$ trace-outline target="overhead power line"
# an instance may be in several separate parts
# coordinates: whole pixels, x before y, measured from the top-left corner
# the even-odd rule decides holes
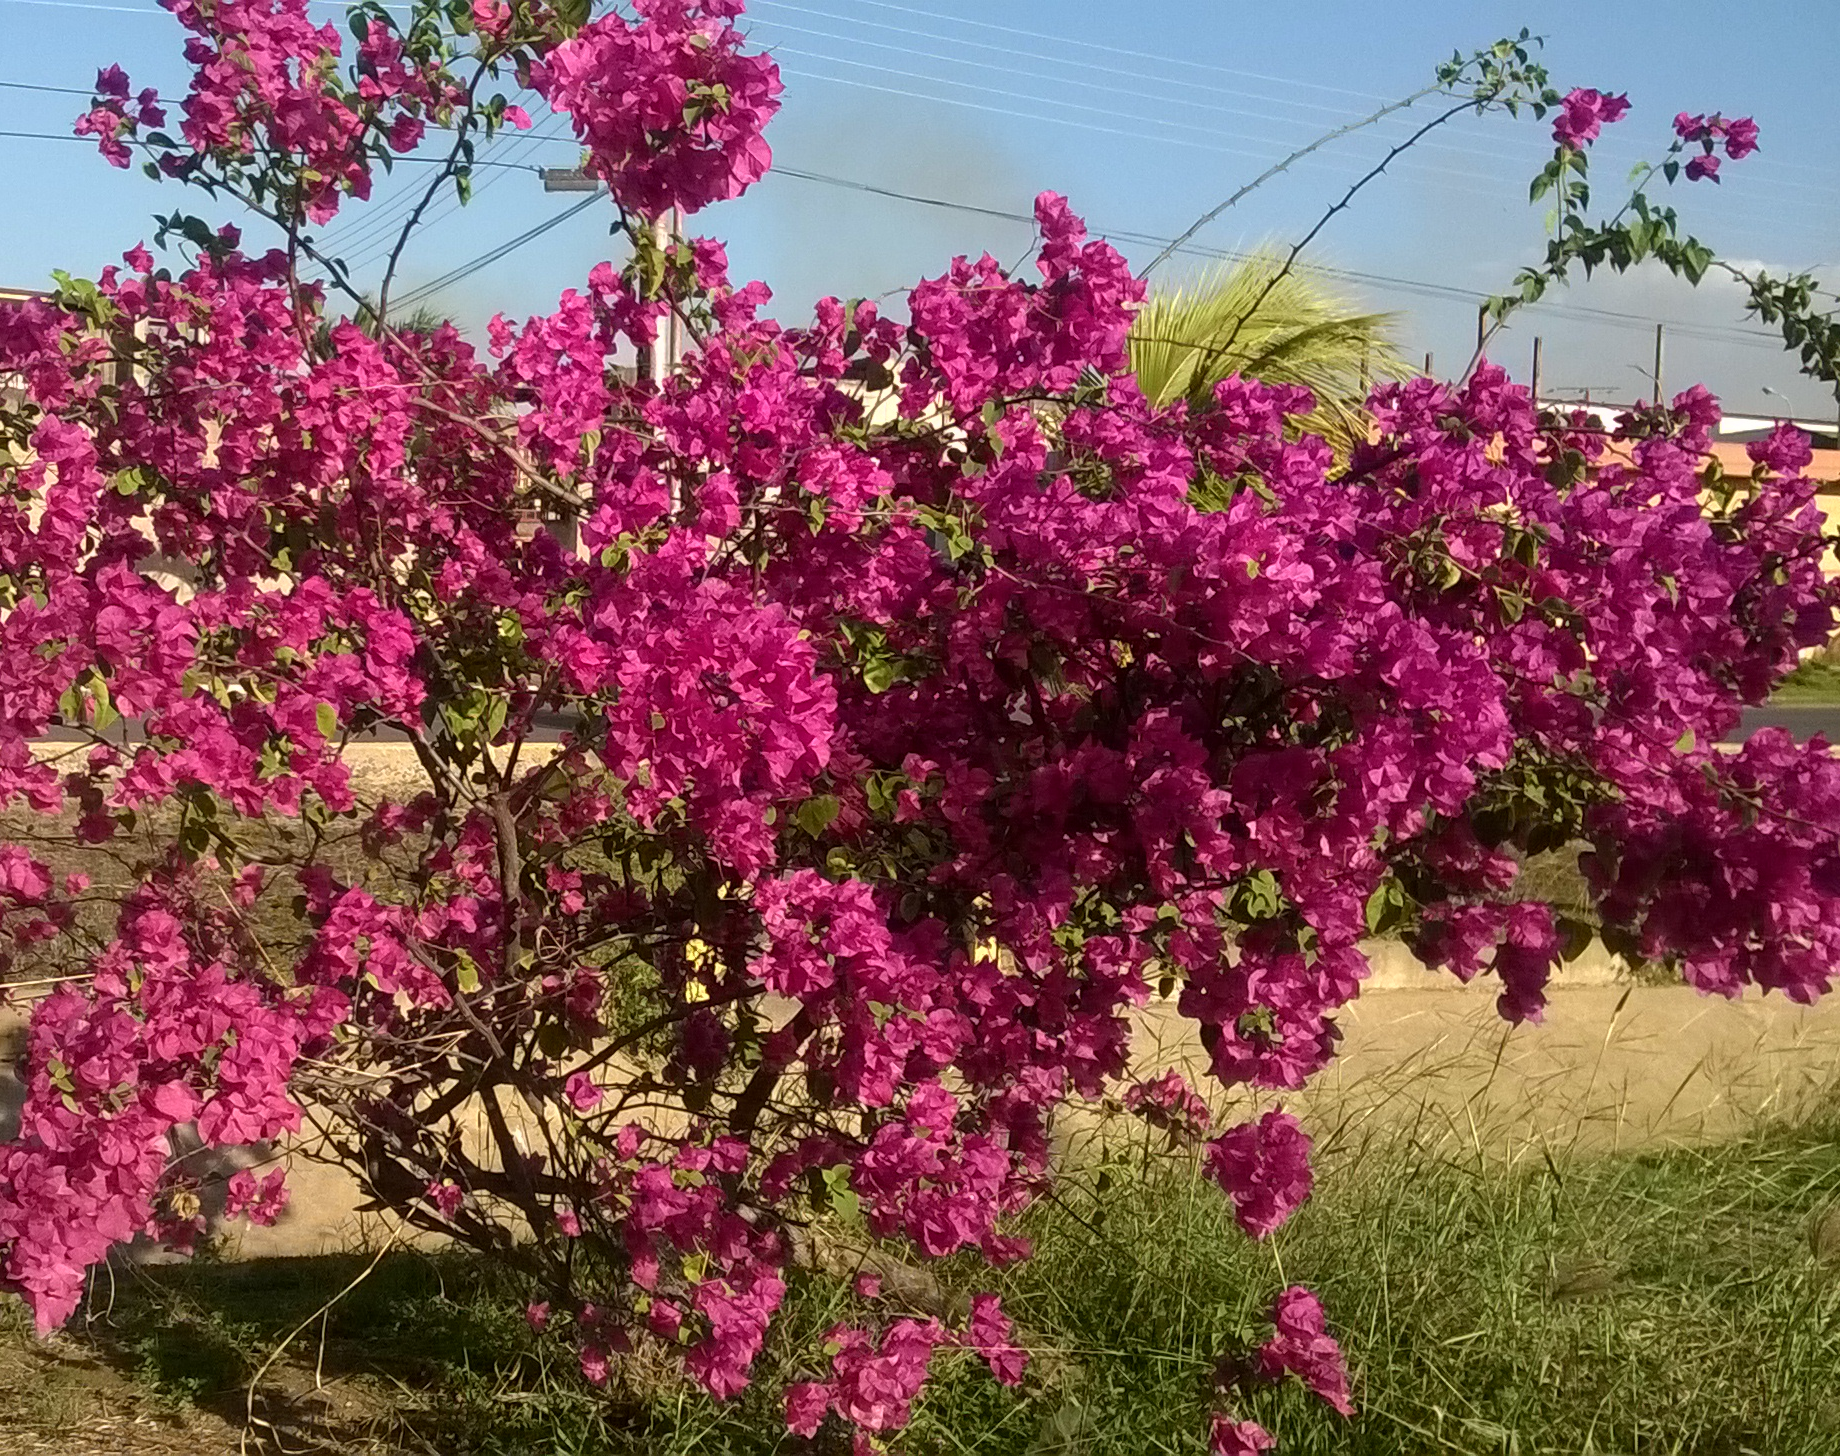
[[[398,305],[411,305],[422,301],[489,266],[602,200],[602,194],[587,195],[565,210],[443,275],[403,294],[397,301]]]
[[[0,130],[0,137],[37,140],[85,143],[93,147],[97,144],[95,137],[64,133],[18,130]],[[517,163],[483,158],[472,163],[473,167],[507,168],[536,172],[542,170],[533,163]],[[445,158],[398,155],[393,158],[394,164],[422,164],[437,165],[445,162]]]
[[[1718,342],[1758,344],[1780,349],[1780,340],[1764,331],[1731,326],[1693,324],[1582,304],[1536,304],[1540,311],[1649,329],[1659,322],[1684,334]],[[1034,227],[1035,219],[1030,214],[916,194],[874,184],[776,165],[769,174],[839,187],[924,206],[974,214]],[[1479,303],[1490,296],[1485,292],[1447,284],[1314,263],[1298,264],[1300,270],[1382,287]],[[1126,229],[1102,229],[1094,226],[1096,236],[1148,246],[1166,246],[1172,239],[1158,234]],[[1250,261],[1259,255],[1243,251],[1186,245],[1178,251],[1188,255],[1227,261]]]
[[[854,0],[855,4],[883,11],[897,12],[947,26],[972,28],[1027,38],[1101,54],[1151,62],[1158,68],[1181,67],[1196,71],[1345,96],[1366,103],[1396,99],[1385,94],[1235,68],[1183,57],[1142,51],[1086,40],[1072,35],[1040,32],[884,0]],[[758,14],[784,8],[842,23],[903,30],[851,14],[824,10],[783,0],[752,0]],[[1757,158],[1766,165],[1831,176],[1830,168],[1769,158]],[[1178,85],[1199,88],[1203,83],[1184,81],[1164,73],[1139,77],[1163,86]],[[1089,69],[1102,69],[1118,74],[1114,66],[1099,67],[1068,57],[1059,57],[1061,63]],[[976,47],[980,43],[934,32],[930,36]],[[911,34],[926,35],[930,32],[907,30]],[[1029,53],[1037,59],[1058,59]],[[1300,107],[1307,103],[1279,102]]]
[[[773,11],[784,10],[837,23],[944,42],[957,46],[1015,58],[1040,60],[1094,72],[1117,79],[1137,79],[1163,87],[1174,86],[1220,94],[1218,83],[1182,80],[1165,72],[1158,74],[1120,68],[1115,62],[1101,63],[1017,48],[1011,41],[999,44],[866,18],[858,14],[844,14],[781,0],[755,0],[752,17],[788,30],[804,29],[773,18]],[[1248,72],[1232,72],[1236,75],[1281,87],[1334,90],[1360,102],[1386,99],[1367,93],[1319,87],[1312,83]],[[1278,105],[1344,117],[1350,108],[1317,102],[1255,96],[1236,90],[1235,95]],[[1170,64],[1168,58],[1157,57],[1158,65]],[[806,34],[827,35],[823,31],[803,30]],[[1064,43],[1068,37],[1052,37]],[[908,11],[919,16],[926,12]]]
[[[1154,54],[1080,39],[1070,36],[1045,33],[894,3],[889,0],[855,0],[880,10],[900,12],[936,21],[1069,45],[1095,52],[1151,61],[1159,65],[1178,65],[1209,72],[1353,97],[1363,101],[1388,100],[1386,96],[1333,85],[1234,69],[1216,64]],[[770,6],[784,0],[763,0]]]
[[[1659,322],[1684,336],[1715,342],[1781,349],[1780,339],[1761,331],[1732,326],[1696,324],[1582,304],[1543,303],[1535,306],[1539,311],[1587,322],[1601,321],[1616,326],[1649,329]],[[769,174],[874,195],[913,204],[1033,226],[1032,214],[912,193],[867,182],[778,165]],[[553,229],[590,205],[596,198],[590,195],[561,213],[512,238],[442,276],[404,294],[399,302],[412,303],[465,279]],[[1477,303],[1489,297],[1485,292],[1449,284],[1315,263],[1300,264],[1298,268],[1379,288]],[[1172,240],[1162,235],[1127,229],[1094,229],[1101,236],[1146,246],[1163,246]],[[1180,251],[1187,256],[1242,262],[1255,255],[1240,251],[1186,244]],[[0,131],[0,137],[63,141],[90,141],[64,133]],[[538,173],[541,169],[533,163],[481,159],[473,165]],[[517,139],[524,144],[571,140],[555,133],[522,135]],[[440,163],[440,158],[399,157],[397,161]]]
[[[1114,105],[1094,105],[992,86],[784,46],[778,53],[805,59],[994,96],[1110,118],[1114,120],[1267,146],[1286,145],[1273,139],[1243,132],[1227,131],[1215,126],[1119,110]],[[1138,132],[1121,132],[1161,144],[1189,145],[1225,154],[1264,159],[1269,153]],[[1414,161],[1405,165],[1406,170],[1481,182],[1493,181],[1489,175]],[[799,72],[803,77],[848,85],[861,84],[843,77],[815,77],[807,72]],[[1065,117],[1036,113],[1034,119],[1066,124]],[[926,99],[955,104],[965,104],[955,97],[931,96]]]
[[[8,89],[71,95],[92,98],[95,93],[91,89],[68,87],[13,81],[0,81],[0,88]]]
[[[1011,44],[998,45],[852,15],[845,16],[779,0],[756,0],[756,17],[766,22],[769,32],[785,31],[822,40],[999,73],[1017,82],[1038,82],[1065,90],[1124,95],[1150,105],[1158,103],[1195,112],[1250,118],[1281,128],[1321,131],[1323,115],[1346,120],[1357,113],[1348,108],[1258,94],[1234,87],[1126,70],[1041,51],[1018,50]],[[1550,148],[1509,144],[1510,150],[1478,144],[1472,134],[1462,140],[1425,138],[1414,150],[1489,164],[1506,162],[1520,170],[1535,170]],[[857,29],[868,29],[934,42],[954,49],[951,55],[917,48],[911,42],[878,40],[862,34],[818,29],[779,19],[771,12],[781,8]],[[1840,189],[1772,176],[1756,176],[1757,163],[1746,168],[1749,185],[1839,195]],[[1017,58],[1094,72],[1111,80],[1138,80],[1145,85],[1122,86],[1076,76],[1018,68]],[[770,46],[774,53],[860,66],[865,63],[787,46]],[[1216,98],[1266,103],[1264,110],[1171,94],[1171,87],[1186,87]],[[903,72],[912,77],[958,87],[967,84],[943,75]],[[1271,107],[1302,109],[1320,114],[1318,119],[1278,114]],[[967,49],[983,50],[1001,58],[1000,62],[979,60],[957,52]],[[1136,119],[1163,126],[1184,126],[1188,123],[1157,117]],[[1240,133],[1215,133],[1279,145],[1272,138]],[[1058,97],[1026,96],[1053,105],[1072,105]],[[1401,115],[1381,124],[1380,136],[1388,135],[1384,128],[1407,122]],[[1475,177],[1474,173],[1449,172],[1445,175]]]

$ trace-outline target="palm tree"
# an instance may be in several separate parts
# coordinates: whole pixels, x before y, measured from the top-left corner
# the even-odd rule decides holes
[[[1185,285],[1152,295],[1134,321],[1129,340],[1131,364],[1139,386],[1152,402],[1161,406],[1183,397],[1199,401],[1220,381],[1236,373],[1268,383],[1306,385],[1316,396],[1317,408],[1304,427],[1323,436],[1341,453],[1368,435],[1365,395],[1372,380],[1404,377],[1409,372],[1392,339],[1393,313],[1356,313],[1354,304],[1325,285],[1323,275],[1292,272],[1271,250],[1261,250],[1240,262],[1214,267]]]
[[[438,309],[425,305],[418,305],[405,312],[391,310],[389,323],[391,330],[400,335],[430,335],[451,321]],[[350,319],[363,334],[374,339],[379,337],[374,300],[367,296],[362,307],[355,309]],[[318,328],[318,338],[323,349],[327,344],[334,318],[322,318]]]

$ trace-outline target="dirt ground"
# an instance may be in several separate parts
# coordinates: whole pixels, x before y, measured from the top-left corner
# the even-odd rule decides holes
[[[237,1451],[239,1435],[222,1417],[198,1411],[168,1408],[125,1375],[102,1362],[93,1351],[60,1336],[41,1343],[18,1329],[0,1326],[0,1452],[7,1456],[150,1456],[229,1456]]]
[[[396,1403],[374,1385],[316,1371],[310,1344],[277,1364],[264,1376],[251,1421],[242,1387],[200,1391],[194,1401],[163,1398],[118,1351],[105,1352],[106,1322],[96,1343],[59,1334],[43,1341],[33,1338],[22,1323],[0,1322],[0,1456],[412,1456],[426,1456],[431,1450],[397,1417]]]
[[[1319,1134],[1349,1140],[1391,1127],[1509,1160],[1543,1146],[1550,1151],[1611,1151],[1713,1140],[1738,1135],[1763,1118],[1792,1115],[1840,1086],[1840,997],[1802,1008],[1778,996],[1749,996],[1738,1003],[1706,998],[1686,986],[1568,985],[1553,991],[1543,1024],[1509,1027],[1495,1015],[1493,989],[1484,981],[1460,990],[1414,988],[1370,991],[1342,1012],[1340,1055],[1295,1102]],[[1177,1017],[1167,1013],[1147,1018],[1140,1053],[1148,1064],[1203,1072],[1206,1060]]]

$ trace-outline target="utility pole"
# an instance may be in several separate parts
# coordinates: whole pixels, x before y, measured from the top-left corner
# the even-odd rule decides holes
[[[1653,375],[1654,403],[1658,406],[1663,403],[1664,373],[1664,337],[1665,325],[1657,323],[1655,331],[1655,339]]]
[[[655,385],[661,385],[669,376],[682,353],[682,324],[674,308],[661,327],[657,343],[649,349],[641,348],[640,372]],[[579,168],[539,168],[545,193],[598,192],[605,187],[601,180]],[[650,222],[650,233],[653,244],[661,255],[668,253],[681,233],[681,212],[674,207]]]
[[[1542,392],[1543,338],[1535,335],[1532,345],[1532,361],[1530,390],[1532,402],[1537,412]]]
[[[1434,371],[1434,355],[1431,351],[1427,351],[1424,357],[1424,374],[1428,377],[1432,376]]]

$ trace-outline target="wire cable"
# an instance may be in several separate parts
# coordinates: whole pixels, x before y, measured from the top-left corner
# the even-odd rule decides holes
[[[1119,70],[1115,64],[1101,65],[1069,56],[1019,50],[1011,45],[995,45],[958,36],[884,22],[795,3],[790,0],[753,0],[753,14],[773,25],[794,31],[801,28],[772,18],[773,10],[788,10],[848,26],[865,27],[1008,55],[1138,79],[1162,87],[1178,86],[1220,94],[1215,83],[1188,81],[1171,75]],[[860,0],[883,10],[897,11],[950,25],[972,26],[1051,42],[1059,46],[1074,46],[1151,61],[1160,67],[1187,66],[1276,85],[1313,89],[1369,101],[1390,99],[1374,93],[1192,61],[1182,58],[1106,46],[1065,35],[1050,35],[878,0]],[[1759,156],[1750,163],[1753,172],[1760,162],[1765,169],[1784,168],[1830,177],[1829,168]],[[1458,146],[1448,142],[1433,142],[1428,145],[1440,150],[1465,151],[1502,160],[1524,161],[1536,155],[1531,151],[1524,156]],[[1251,96],[1276,105],[1315,110],[1345,117],[1348,110],[1318,103]],[[1831,194],[1840,192],[1829,184],[1796,183],[1788,179],[1774,179],[1782,186],[1800,187]],[[829,38],[891,49],[896,48],[855,36],[829,34]],[[1177,104],[1194,105],[1204,104],[1166,97]],[[1067,81],[1063,84],[1097,86],[1094,82]],[[1269,118],[1293,124],[1306,124],[1291,118]],[[1620,164],[1634,163],[1633,153],[1626,159],[1619,156]],[[984,65],[965,59],[964,65]],[[814,36],[828,33],[808,30]]]
[[[1541,302],[1530,309],[1588,322],[1602,321],[1619,326],[1649,329],[1660,323],[1686,337],[1710,341],[1781,349],[1781,341],[1769,333],[1732,326],[1696,324],[1588,305]],[[1029,214],[911,193],[871,183],[780,165],[767,174],[836,187],[914,204],[1033,226],[1034,218]],[[472,275],[587,208],[600,194],[593,194],[556,216],[442,276],[404,294],[398,302],[410,303]],[[1301,270],[1408,293],[1482,302],[1489,294],[1459,286],[1316,263],[1300,263]],[[1169,237],[1128,229],[1095,229],[1097,235],[1148,246],[1167,245]],[[1187,256],[1244,262],[1255,255],[1240,251],[1191,245],[1179,250]],[[85,143],[91,139],[67,134],[0,130],[0,137]],[[528,163],[482,159],[475,166],[539,173],[541,169]],[[525,142],[572,140],[553,133],[520,137]],[[404,157],[396,160],[436,164],[443,159]]]
[[[595,193],[587,196],[555,216],[521,233],[483,254],[439,277],[404,293],[395,302],[396,306],[411,306],[467,278],[567,221],[603,199],[602,194]]]

